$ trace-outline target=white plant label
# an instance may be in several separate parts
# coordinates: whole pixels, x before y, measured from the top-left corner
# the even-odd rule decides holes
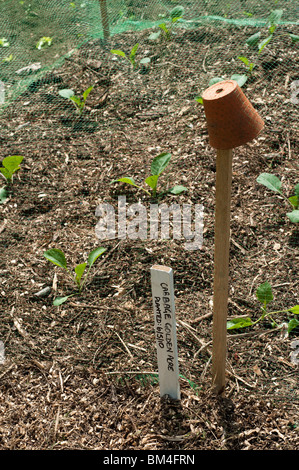
[[[171,268],[163,266],[156,265],[151,268],[151,279],[153,306],[155,322],[155,331],[160,391],[160,397],[167,395],[173,399],[180,399],[179,375],[178,360],[176,330],[175,308],[174,293],[173,272]]]

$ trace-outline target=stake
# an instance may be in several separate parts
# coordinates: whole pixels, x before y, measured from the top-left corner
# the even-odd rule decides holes
[[[110,36],[109,25],[109,21],[108,17],[106,0],[99,0],[100,2],[100,7],[102,20],[102,24],[104,39],[105,43],[109,38]]]
[[[229,253],[230,231],[230,208],[232,173],[232,150],[256,138],[265,124],[244,94],[236,81],[232,80],[225,80],[210,86],[202,95],[205,113],[207,121],[210,145],[217,150],[216,169],[216,194],[215,227],[214,281],[213,314],[213,343],[212,376],[214,388],[217,394],[223,393],[225,388],[225,376],[227,332],[227,310],[229,287]]]
[[[214,285],[213,308],[213,344],[212,375],[213,385],[216,393],[221,395],[225,386],[225,373],[226,359],[227,329],[226,325],[227,319],[227,311],[229,284],[229,255],[230,233],[230,207],[231,193],[232,171],[232,150],[219,150],[218,148],[216,162],[216,197],[215,220],[215,241],[214,264]]]

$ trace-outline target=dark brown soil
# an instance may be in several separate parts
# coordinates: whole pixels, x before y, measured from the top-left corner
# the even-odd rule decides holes
[[[228,333],[227,383],[224,397],[215,397],[210,390],[211,334],[212,317],[215,171],[215,151],[210,147],[203,107],[195,101],[214,76],[230,77],[232,73],[245,73],[236,56],[250,53],[242,45],[247,37],[255,31],[232,29],[220,30],[202,27],[197,30],[177,32],[169,42],[150,42],[149,31],[116,35],[106,47],[101,41],[89,42],[43,79],[34,84],[0,116],[1,158],[11,155],[24,155],[21,169],[14,178],[10,198],[1,206],[0,237],[1,250],[0,281],[1,310],[0,337],[5,347],[5,359],[0,367],[0,449],[5,450],[37,449],[140,450],[170,449],[195,450],[298,450],[298,366],[291,361],[291,342],[298,337],[298,327],[286,336],[283,326],[293,315],[275,314],[276,328],[267,320],[252,328]],[[275,42],[256,59],[257,65],[243,90],[265,121],[265,128],[257,140],[234,150],[231,230],[229,318],[246,314],[256,320],[261,313],[255,293],[257,287],[268,280],[275,296],[270,309],[277,311],[298,305],[298,228],[286,217],[289,207],[285,201],[255,181],[260,172],[273,172],[282,179],[285,193],[290,197],[298,178],[298,108],[290,100],[290,85],[298,76],[298,46],[291,42],[283,27]],[[140,201],[148,207],[150,200],[134,187],[110,185],[112,180],[122,176],[131,176],[141,183],[148,174],[152,158],[164,150],[172,154],[171,164],[160,178],[163,187],[182,183],[189,191],[179,196],[165,196],[164,202],[204,204],[204,240],[202,250],[185,251],[183,240],[97,240],[95,208],[104,201],[117,207],[117,195],[126,195],[128,204]],[[149,268],[155,263],[174,268],[181,396],[179,404],[160,398],[156,375],[157,371]],[[83,293],[58,307],[53,306],[53,298],[71,293],[73,287],[63,271],[46,260],[43,254],[49,247],[64,250],[70,268],[85,261],[89,252],[99,244],[108,250],[94,266]],[[79,94],[93,84],[82,119],[78,118],[74,106],[58,95],[60,88],[72,88]],[[138,61],[146,55],[152,59],[149,68],[138,66],[134,71],[127,60],[112,55],[109,49],[120,49],[128,53],[137,41],[140,45],[137,55]],[[52,289],[48,297],[37,297],[36,293],[48,286]]]

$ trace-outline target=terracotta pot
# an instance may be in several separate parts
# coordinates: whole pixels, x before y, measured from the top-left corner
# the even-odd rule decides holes
[[[208,129],[210,144],[213,148],[220,149],[231,149],[244,144],[256,138],[264,126],[264,123],[235,80],[226,80],[215,84],[205,90],[202,96]]]

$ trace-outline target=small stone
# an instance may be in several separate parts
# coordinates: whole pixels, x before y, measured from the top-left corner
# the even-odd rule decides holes
[[[47,286],[48,287],[43,288],[43,289],[36,293],[35,292],[35,296],[40,297],[44,297],[48,296],[51,292],[51,288]]]

